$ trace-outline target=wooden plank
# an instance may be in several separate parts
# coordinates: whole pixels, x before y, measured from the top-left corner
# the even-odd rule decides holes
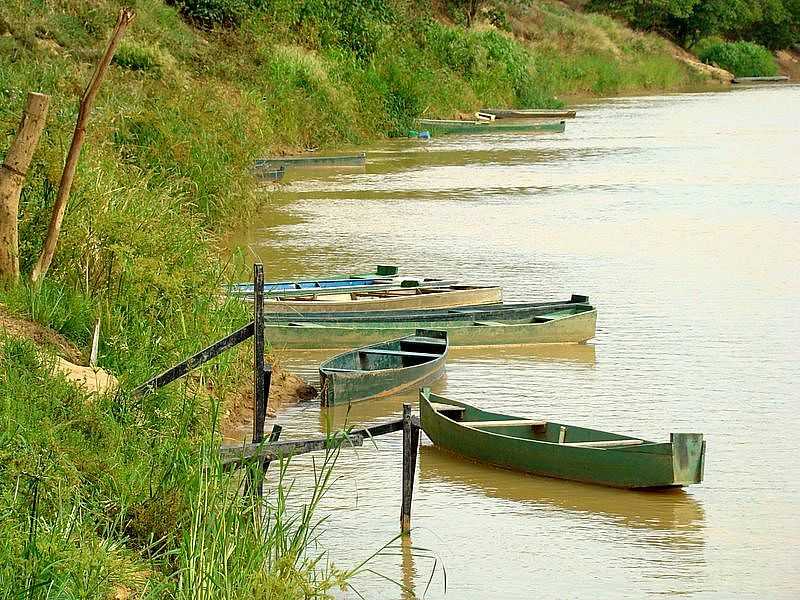
[[[605,440],[581,442],[576,442],[564,443],[561,445],[568,446],[601,448],[620,446],[625,446],[640,445],[644,443],[644,440],[634,439],[623,439],[619,440]]]
[[[389,422],[352,431],[343,440],[342,436],[334,437],[324,437],[275,443],[249,444],[234,446],[222,446],[219,451],[222,464],[234,468],[240,467],[250,459],[257,458],[270,461],[278,459],[336,447],[340,444],[344,447],[351,446],[363,446],[363,440],[403,430],[403,420],[397,420]],[[412,416],[412,423],[419,424],[418,418]]]
[[[516,426],[530,426],[539,427],[547,425],[547,420],[523,419],[516,419],[514,420],[479,421],[461,421],[460,424],[470,427],[479,429],[486,428],[490,428]]]
[[[451,411],[464,412],[466,408],[447,404],[437,403],[430,403],[431,407],[436,411],[443,412],[447,411]]]
[[[365,348],[358,351],[359,353],[370,354],[394,356],[407,356],[412,357],[435,358],[439,358],[442,354],[425,353],[408,351],[375,349]]]
[[[252,322],[207,347],[178,364],[157,375],[133,390],[134,395],[150,393],[187,374],[188,372],[210,360],[227,350],[250,338],[253,334],[253,323]]]

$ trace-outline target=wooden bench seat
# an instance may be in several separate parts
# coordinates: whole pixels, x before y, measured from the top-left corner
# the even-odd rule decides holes
[[[621,439],[619,440],[604,440],[581,442],[571,442],[563,443],[560,445],[568,446],[598,448],[606,448],[620,446],[627,446],[640,445],[644,443],[644,440],[634,439]]]
[[[546,420],[531,419],[516,419],[512,420],[482,421],[461,421],[460,424],[473,428],[479,428],[477,429],[515,426],[528,426],[539,427],[546,426],[547,422]]]
[[[472,325],[479,326],[505,326],[506,324],[501,322],[495,321],[475,321]]]
[[[432,359],[441,357],[441,354],[428,353],[394,350],[370,349],[359,350],[359,353],[395,356],[406,356],[413,357],[432,358]]]
[[[463,413],[466,409],[463,407],[439,403],[430,403],[431,407],[438,412],[458,412]]]
[[[448,343],[445,339],[425,337],[420,337],[414,336],[412,337],[408,337],[403,339],[403,343],[409,343],[432,344],[440,345],[444,346]]]

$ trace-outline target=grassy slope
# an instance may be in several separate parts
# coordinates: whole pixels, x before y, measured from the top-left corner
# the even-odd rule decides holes
[[[246,171],[251,160],[264,152],[357,142],[406,130],[419,115],[445,117],[483,105],[557,106],[556,95],[617,93],[682,87],[694,83],[693,75],[671,58],[661,39],[630,32],[603,16],[576,14],[560,3],[536,2],[534,8],[508,9],[508,23],[517,38],[483,24],[468,31],[402,1],[358,12],[355,0],[338,3],[356,22],[323,12],[324,2],[276,0],[269,11],[246,18],[238,31],[202,32],[188,25],[161,0],[136,0],[137,16],[96,105],[54,266],[40,293],[23,287],[0,293],[0,303],[59,331],[86,349],[95,318],[103,319],[100,364],[116,373],[127,388],[247,319],[240,306],[219,304],[214,295],[225,269],[214,242],[231,222],[245,217],[259,202]],[[205,481],[201,472],[215,403],[241,374],[233,355],[204,371],[199,396],[180,384],[144,401],[127,397],[89,400],[62,381],[51,379],[32,345],[0,337],[0,598],[11,597],[27,585],[65,597],[105,598],[113,585],[127,585],[153,595],[192,596],[192,578],[220,560],[221,545],[200,554],[195,524],[223,504],[231,517],[208,525],[206,544],[245,522],[227,502],[224,487]],[[23,193],[21,226],[23,270],[30,269],[41,242],[81,93],[121,4],[112,0],[7,0],[0,5],[0,155],[10,143],[28,90],[52,94],[50,120]],[[266,560],[255,541],[234,552],[238,592],[209,587],[208,597],[236,597],[248,589],[273,590],[276,580],[258,576],[260,564],[294,573],[278,597],[294,597],[314,572],[277,554]],[[166,540],[154,554],[147,544],[160,536]]]

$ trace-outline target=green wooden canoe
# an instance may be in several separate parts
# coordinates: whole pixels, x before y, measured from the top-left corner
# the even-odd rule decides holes
[[[477,461],[531,474],[622,488],[637,489],[681,487],[702,482],[705,450],[703,435],[698,433],[673,433],[668,443],[659,443],[617,434],[547,421],[543,418],[528,419],[484,411],[472,406],[432,394],[428,388],[420,390],[420,426],[436,446]]]
[[[429,130],[433,134],[476,134],[522,132],[565,132],[565,121],[559,121],[514,123],[495,123],[487,121],[423,119],[418,119],[417,126],[421,129]]]
[[[362,152],[357,154],[347,155],[319,156],[313,154],[309,155],[294,156],[272,157],[256,160],[255,165],[256,168],[300,168],[302,167],[311,168],[343,167],[362,166],[366,165],[366,153]]]
[[[498,119],[535,119],[576,118],[576,111],[569,109],[512,109],[484,108],[479,111],[480,113],[493,115]]]
[[[353,348],[380,342],[389,338],[415,334],[415,329],[426,328],[447,331],[450,347],[463,347],[560,343],[581,343],[595,336],[597,311],[588,303],[565,303],[565,304],[514,312],[506,317],[496,311],[478,312],[443,315],[440,319],[418,316],[408,320],[382,320],[370,321],[302,320],[273,322],[269,317],[265,329],[265,337],[274,349],[294,348],[300,349]],[[482,315],[497,314],[496,320],[486,320]]]
[[[420,329],[412,335],[375,344],[342,353],[322,363],[319,369],[320,377],[320,398],[322,406],[331,406],[388,396],[410,387],[433,381],[443,374],[448,347],[446,332]]]

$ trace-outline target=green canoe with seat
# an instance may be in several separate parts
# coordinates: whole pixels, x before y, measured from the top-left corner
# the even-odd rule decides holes
[[[531,474],[621,488],[640,489],[671,488],[700,483],[703,478],[705,447],[702,433],[672,433],[669,442],[659,443],[639,438],[553,422],[540,415],[530,419],[484,411],[469,405],[432,394],[428,388],[420,390],[420,426],[436,446],[473,460]]]
[[[425,382],[432,382],[443,374],[448,348],[446,332],[419,329],[412,335],[352,350],[333,357],[320,365],[320,400],[322,406],[338,405],[391,395],[409,387],[418,386]]]

